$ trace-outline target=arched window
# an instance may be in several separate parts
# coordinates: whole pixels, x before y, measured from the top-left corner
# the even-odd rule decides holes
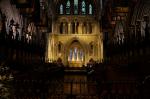
[[[60,14],[63,14],[63,5],[61,3],[60,8]]]
[[[66,14],[70,14],[70,1],[68,0],[66,6]]]
[[[77,61],[77,56],[78,58],[77,53],[78,55],[78,50],[75,46],[74,49],[74,61]]]
[[[83,61],[83,56],[84,58],[83,53],[83,51],[81,49],[79,53],[81,55],[79,56],[81,61]]]
[[[74,0],[74,14],[78,14],[78,0]]]
[[[91,16],[92,13],[92,9],[93,11],[92,6],[90,3],[89,8],[89,13]]]
[[[84,0],[82,2],[82,10],[81,8],[82,14],[86,14],[86,5]]]
[[[72,53],[73,55],[72,49],[70,49],[70,53],[68,57],[68,61],[72,61]]]

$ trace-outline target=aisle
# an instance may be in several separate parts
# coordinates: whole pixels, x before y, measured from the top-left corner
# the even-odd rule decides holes
[[[96,82],[88,80],[86,75],[81,74],[83,75],[76,74],[78,75],[72,74],[68,75],[64,75],[63,81],[61,81],[54,84],[57,86],[56,91],[51,94],[49,94],[49,99],[83,99],[81,98],[88,99],[98,99],[98,97],[96,93]]]
[[[78,74],[72,73],[74,74],[65,74],[60,77],[57,77],[50,80],[28,80],[24,81],[22,80],[14,82],[15,95],[14,99],[29,99],[27,98],[36,99],[98,99],[97,90],[97,84],[96,82],[89,79],[88,79],[86,74]]]

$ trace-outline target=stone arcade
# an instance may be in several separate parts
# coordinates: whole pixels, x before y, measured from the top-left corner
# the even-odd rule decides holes
[[[67,65],[75,67],[81,67],[82,65],[86,65],[89,61],[91,59],[101,62],[103,58],[103,48],[102,33],[99,31],[101,31],[99,27],[100,26],[98,22],[94,19],[94,16],[90,15],[85,16],[79,15],[59,15],[57,19],[54,21],[53,22],[53,26],[52,33],[49,33],[48,37],[48,41],[47,52],[46,58],[48,62],[52,61],[57,60],[60,58],[65,65]]]

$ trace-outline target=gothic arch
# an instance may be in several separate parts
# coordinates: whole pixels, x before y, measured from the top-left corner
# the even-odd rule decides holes
[[[81,67],[84,63],[85,64],[86,50],[85,45],[81,43],[84,43],[80,41],[79,40],[75,38],[73,39],[69,42],[66,50],[64,51],[66,51],[65,54],[66,58],[66,62],[67,62],[69,66],[77,67]]]
[[[86,51],[87,48],[88,50],[87,44],[83,42],[83,41],[76,37],[73,38],[68,42],[65,44],[66,48],[67,49],[68,49],[70,45],[71,45],[73,41],[78,41],[81,45],[81,47],[82,45],[85,51]]]
[[[143,18],[146,14],[147,17],[148,15],[150,19],[150,5],[149,7],[150,1],[148,0],[139,0],[139,1],[136,5],[134,9],[132,18],[131,23],[133,25],[135,25],[136,21],[139,20],[143,20]]]

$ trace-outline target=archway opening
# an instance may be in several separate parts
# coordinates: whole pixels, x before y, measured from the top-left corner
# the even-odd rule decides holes
[[[84,63],[84,62],[85,58],[84,60],[85,55],[83,54],[85,54],[84,50],[82,46],[78,40],[74,40],[70,45],[68,51],[67,58],[69,67],[82,67]]]

